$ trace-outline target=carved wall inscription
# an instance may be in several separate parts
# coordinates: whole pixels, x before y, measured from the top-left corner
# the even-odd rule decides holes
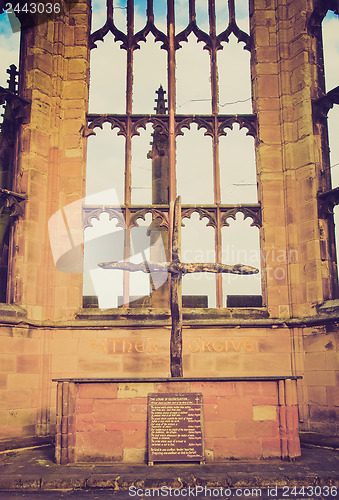
[[[150,465],[157,461],[203,461],[202,411],[202,393],[174,394],[158,394],[154,393],[148,395],[148,460]]]
[[[251,337],[213,337],[209,338],[201,337],[196,337],[188,339],[183,339],[183,352],[187,354],[204,352],[217,353],[221,352],[226,353],[238,352],[245,353],[258,351],[257,340]],[[131,338],[125,339],[112,338],[98,339],[88,339],[88,353],[95,354],[120,354],[157,353],[162,350],[158,338],[141,338],[135,339]]]

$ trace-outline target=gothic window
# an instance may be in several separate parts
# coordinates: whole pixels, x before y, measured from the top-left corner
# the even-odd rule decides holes
[[[330,92],[337,87],[337,93],[339,96],[339,27],[338,16],[333,11],[329,11],[322,22],[322,29],[324,57],[325,79],[326,92]],[[337,140],[339,120],[339,106],[335,105],[328,113],[328,129],[331,181],[332,189],[339,188],[339,145]],[[339,213],[338,206],[334,206],[334,220],[336,241],[337,257],[337,263],[339,258]],[[337,64],[333,63],[337,60]]]
[[[20,26],[13,13],[10,14],[11,23],[7,14],[0,12],[0,59],[1,63],[0,74],[0,302],[6,302],[7,296],[7,282],[9,255],[11,251],[10,238],[11,232],[16,216],[23,214],[22,204],[24,197],[15,193],[14,181],[16,164],[15,155],[18,126],[25,103],[18,96],[18,78]]]
[[[138,306],[145,305],[156,307],[168,305],[167,275],[141,276],[127,271],[98,269],[98,262],[126,260],[133,262],[168,261],[172,259],[170,240],[173,229],[173,208],[176,197],[180,195],[182,227],[181,258],[182,262],[239,263],[260,267],[259,232],[261,213],[258,201],[254,147],[256,135],[256,117],[251,113],[250,52],[252,42],[249,32],[248,3],[241,0],[216,1],[142,0],[107,0],[107,10],[97,3],[93,4],[93,29],[90,38],[91,55],[90,106],[86,134],[88,141],[87,199],[84,211],[86,231],[85,241],[92,241],[92,250],[85,249],[85,266],[84,303],[94,305],[98,296],[98,307]],[[242,305],[261,305],[260,275],[230,279],[219,274],[198,273],[183,276],[183,307],[226,307],[237,295],[245,295]],[[102,247],[103,237],[111,246],[111,256]],[[95,239],[99,250],[94,258]],[[114,290],[108,293],[109,282]]]
[[[322,31],[324,62],[325,90],[328,94],[339,86],[339,65],[334,62],[339,62],[339,27],[338,16],[330,9],[322,21]],[[339,150],[337,138],[337,129],[339,121],[339,106],[333,106],[328,113],[328,123],[329,143],[330,163],[332,188],[339,187]]]
[[[329,223],[329,247],[335,267],[338,261],[339,237],[339,213],[337,205],[339,204],[339,151],[337,137],[337,133],[339,121],[339,39],[338,6],[336,1],[326,0],[317,0],[309,22],[310,30],[317,40],[318,78],[319,85],[318,97],[314,102],[314,118],[320,129],[322,138],[324,171],[322,191],[319,195],[320,216],[327,219]],[[334,227],[335,239],[333,236],[333,214],[334,216]],[[335,245],[337,250],[337,256],[335,259]]]

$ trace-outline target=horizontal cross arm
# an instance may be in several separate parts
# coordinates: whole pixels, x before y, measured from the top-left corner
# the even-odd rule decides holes
[[[144,262],[136,264],[131,262],[125,261],[121,261],[119,262],[116,261],[112,262],[99,263],[98,266],[104,269],[123,270],[132,272],[141,271],[145,273],[162,272],[168,272],[168,263],[164,262],[165,263],[154,263]]]
[[[240,264],[233,265],[229,265],[217,263],[170,263],[169,272],[175,273],[179,271],[182,274],[202,272],[220,273],[241,274],[249,275],[250,274],[257,274],[260,270],[251,266]],[[176,271],[177,267],[178,271]]]
[[[162,272],[168,272],[174,275],[180,275],[190,273],[204,272],[221,273],[241,274],[244,275],[257,274],[259,270],[251,266],[241,264],[231,265],[212,263],[188,263],[174,262],[152,263],[150,262],[146,263],[144,262],[136,264],[131,262],[124,261],[120,262],[107,262],[98,264],[100,268],[107,269],[123,270],[131,272],[141,271],[145,273]]]

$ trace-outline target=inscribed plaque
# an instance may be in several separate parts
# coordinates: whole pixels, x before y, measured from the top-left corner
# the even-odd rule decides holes
[[[156,461],[203,461],[202,415],[202,394],[198,393],[176,394],[169,394],[153,393],[148,395],[148,460],[150,464]]]

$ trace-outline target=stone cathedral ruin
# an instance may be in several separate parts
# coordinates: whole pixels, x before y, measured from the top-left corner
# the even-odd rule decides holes
[[[339,188],[332,185],[327,118],[329,111],[339,104],[339,87],[325,88],[322,24],[326,14],[338,18],[338,0],[232,0],[206,0],[204,19],[195,0],[179,3],[174,0],[103,0],[98,15],[90,0],[60,0],[60,12],[24,12],[22,1],[12,14],[21,25],[20,64],[9,69],[8,88],[0,87],[0,97],[3,108],[0,141],[1,302],[0,311],[0,443],[39,443],[54,439],[58,464],[95,460],[134,463],[181,459],[215,462],[236,458],[270,458],[293,459],[300,456],[299,432],[319,433],[329,441],[338,434],[339,377],[338,364],[339,295],[333,211],[339,202]],[[236,128],[253,145],[255,198],[230,198],[223,187],[240,167],[222,145]],[[235,99],[227,109],[219,96],[227,94],[228,79],[243,78],[236,61],[225,54],[232,39],[248,55],[251,93],[248,113],[237,112]],[[170,405],[173,413],[193,422],[190,447],[174,450],[159,440],[156,420]],[[181,55],[192,46],[208,63],[200,69],[209,86],[202,108],[193,92],[199,81],[187,77],[180,85]],[[89,109],[89,97],[94,85],[94,55],[103,45],[115,48],[111,58],[106,56],[98,79],[111,90],[106,109]],[[250,234],[257,234],[259,265],[244,252],[239,260],[225,258],[225,248],[232,245],[231,228],[239,219],[248,232],[238,239],[247,249]],[[163,81],[154,81],[151,70],[137,71],[138,57],[147,66],[145,46],[155,45],[164,61]],[[118,195],[98,203],[88,194],[90,162],[97,182]],[[104,307],[95,280],[106,280],[106,296],[115,301]],[[200,136],[181,158],[179,149],[193,130]],[[137,169],[141,161],[149,161],[137,196]],[[198,243],[206,258],[190,259],[182,251],[184,243],[193,255]],[[105,219],[111,230],[92,239],[88,237]],[[138,139],[149,136],[146,154],[135,153]],[[210,160],[200,168],[197,160],[206,142]],[[192,221],[197,229],[195,242],[182,236]],[[106,147],[110,167],[103,166],[105,150],[99,138],[111,133]],[[183,87],[192,98],[186,109],[178,98]],[[144,87],[150,95],[153,106],[144,105]],[[240,20],[245,3],[248,30]],[[185,278],[195,275],[189,289]],[[206,289],[198,280],[206,275]],[[233,289],[227,276],[235,278]],[[136,280],[143,280],[144,293]]]

